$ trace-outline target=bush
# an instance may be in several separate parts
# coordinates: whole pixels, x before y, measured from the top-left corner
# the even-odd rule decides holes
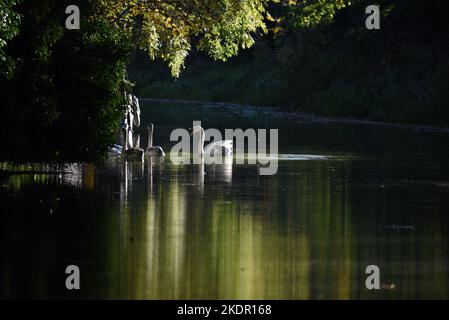
[[[20,34],[10,41],[5,51],[11,63],[8,74],[4,72],[0,75],[0,99],[2,107],[2,125],[0,131],[1,150],[0,161],[25,162],[52,162],[56,163],[88,161],[97,162],[103,160],[109,146],[113,142],[120,119],[120,107],[123,103],[123,73],[130,51],[130,47],[119,34],[114,33],[107,23],[101,20],[94,21],[82,20],[82,31],[69,31],[64,28],[64,22],[57,13],[63,12],[69,1],[55,1],[24,1],[16,10],[23,16]],[[92,9],[88,1],[80,1],[81,11],[86,15]]]

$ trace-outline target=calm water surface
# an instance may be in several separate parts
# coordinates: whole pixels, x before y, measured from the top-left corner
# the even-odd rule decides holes
[[[449,298],[449,134],[383,126],[307,121],[265,109],[157,104],[143,107],[143,119],[156,123],[155,142],[170,150],[169,133],[176,127],[192,127],[192,120],[201,120],[205,128],[279,128],[280,153],[292,155],[308,154],[326,156],[324,160],[280,160],[278,173],[273,176],[259,176],[256,165],[174,165],[168,159],[147,161],[143,165],[123,162],[118,158],[111,158],[102,166],[73,166],[64,173],[31,173],[24,167],[21,172],[0,174],[0,298],[170,299],[298,299]],[[79,265],[81,272],[81,291],[65,290],[65,267],[71,264]],[[371,264],[380,266],[382,290],[365,289],[365,267]]]

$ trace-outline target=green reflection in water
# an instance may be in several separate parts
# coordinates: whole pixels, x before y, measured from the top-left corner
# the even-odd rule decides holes
[[[143,166],[110,158],[104,167],[81,166],[63,174],[37,174],[5,173],[1,175],[0,297],[5,298],[69,298],[185,299],[296,299],[449,298],[448,277],[449,173],[444,166],[447,159],[439,152],[449,139],[417,138],[406,149],[405,136],[397,140],[402,149],[399,155],[377,150],[372,154],[352,158],[347,156],[315,161],[281,161],[277,176],[258,177],[256,167],[247,165],[174,165],[167,161],[146,161]],[[82,275],[82,290],[75,292],[64,290],[65,268],[69,264],[79,265]],[[365,287],[365,269],[371,263],[381,268],[381,285],[393,288],[368,292]],[[332,126],[304,128],[300,136],[311,137],[307,130],[321,130],[323,139],[330,144]],[[425,143],[431,150],[432,158],[415,153],[417,143]],[[382,128],[363,133],[366,141],[376,141],[369,134],[389,136]],[[299,153],[304,149],[292,139],[290,149]],[[348,141],[354,142],[353,130]],[[358,148],[350,144],[349,150]]]

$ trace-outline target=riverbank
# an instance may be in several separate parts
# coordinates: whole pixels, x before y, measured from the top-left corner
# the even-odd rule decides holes
[[[248,115],[252,114],[271,114],[272,116],[281,117],[292,120],[303,121],[318,123],[342,123],[379,126],[398,127],[406,130],[428,132],[445,132],[449,133],[449,127],[442,127],[426,125],[409,124],[388,122],[376,121],[359,119],[347,117],[328,117],[316,115],[311,113],[296,111],[287,111],[284,107],[276,106],[259,106],[222,102],[217,102],[198,100],[172,99],[151,98],[145,97],[138,97],[139,101],[145,104],[148,103],[179,104],[192,105],[203,105],[209,107],[225,108],[238,113],[243,113]]]

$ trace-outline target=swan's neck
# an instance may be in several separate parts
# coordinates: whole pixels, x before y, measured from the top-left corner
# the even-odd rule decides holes
[[[199,135],[197,143],[197,148],[196,153],[201,155],[204,154],[204,148],[205,136],[205,132],[203,128],[201,126],[198,135]]]
[[[153,145],[153,126],[151,126],[149,127],[148,136],[148,143],[147,150],[149,150]]]

